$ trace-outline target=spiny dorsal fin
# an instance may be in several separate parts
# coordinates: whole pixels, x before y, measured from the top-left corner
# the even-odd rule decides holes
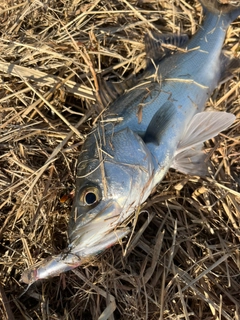
[[[121,82],[113,82],[109,80],[105,80],[104,78],[99,75],[98,76],[98,81],[100,89],[99,92],[103,105],[106,108],[108,106],[127,90],[134,86],[136,84],[137,80],[136,76],[132,75],[127,79]]]
[[[155,60],[153,61],[158,61],[160,60],[167,55],[171,54],[172,53],[178,49],[176,48],[182,48],[187,45],[188,40],[189,40],[187,35],[185,34],[178,35],[176,34],[160,34],[154,31],[145,35],[145,47],[146,53],[148,58]]]

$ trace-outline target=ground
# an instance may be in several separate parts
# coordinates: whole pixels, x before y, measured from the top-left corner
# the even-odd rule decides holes
[[[22,295],[27,286],[19,281],[24,270],[52,255],[60,252],[67,246],[67,226],[75,184],[75,170],[78,156],[86,134],[90,131],[102,109],[93,102],[100,99],[101,83],[100,79],[121,81],[142,70],[145,66],[144,35],[147,30],[157,29],[165,33],[186,33],[191,37],[201,25],[203,17],[202,7],[198,1],[168,0],[63,1],[57,0],[44,1],[7,0],[0,2],[0,51],[0,254],[0,319],[7,319],[144,319],[240,319],[240,256],[239,252],[240,226],[240,177],[240,128],[239,69],[227,75],[214,92],[207,104],[207,108],[234,113],[237,117],[235,123],[227,130],[205,144],[209,173],[208,177],[187,176],[171,170],[145,203],[138,218],[133,218],[132,225],[136,225],[131,237],[91,260],[75,270],[50,279],[36,282]],[[230,26],[223,50],[239,58],[240,18]]]

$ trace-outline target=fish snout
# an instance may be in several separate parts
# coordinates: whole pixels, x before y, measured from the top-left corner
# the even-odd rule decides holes
[[[93,209],[85,213],[79,212],[79,208],[75,208],[79,214],[75,222],[71,221],[71,224],[69,224],[69,234],[70,246],[71,248],[82,246],[83,248],[87,246],[89,247],[96,244],[105,234],[113,230],[117,226],[121,212],[121,209],[117,201],[103,201]]]

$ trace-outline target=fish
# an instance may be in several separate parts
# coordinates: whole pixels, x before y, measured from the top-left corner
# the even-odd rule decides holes
[[[235,117],[232,113],[205,110],[205,105],[232,60],[223,55],[222,48],[228,27],[240,14],[240,7],[220,4],[216,1],[201,0],[205,13],[204,23],[189,41],[187,35],[164,35],[153,32],[147,33],[145,41],[149,62],[145,71],[137,77],[134,85],[113,101],[103,114],[99,121],[87,137],[81,151],[76,168],[76,190],[70,217],[68,230],[69,244],[66,251],[45,261],[38,267],[34,267],[24,271],[21,281],[30,284],[40,279],[52,277],[81,265],[90,257],[94,256],[123,239],[131,230],[125,223],[147,199],[156,185],[160,183],[169,169],[173,168],[185,174],[198,175],[205,175],[204,162],[203,143],[227,128],[234,122]],[[164,49],[168,44],[179,46],[181,50]]]

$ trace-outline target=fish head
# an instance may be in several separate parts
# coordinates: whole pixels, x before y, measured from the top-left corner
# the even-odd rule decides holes
[[[104,241],[106,236],[115,232],[120,223],[133,213],[136,208],[147,198],[151,190],[151,184],[153,172],[153,168],[152,159],[148,149],[140,136],[129,129],[124,130],[110,134],[105,134],[105,144],[99,145],[103,138],[92,134],[87,138],[80,156],[78,160],[76,182],[75,198],[70,216],[69,227],[69,232],[70,248],[78,248],[78,252],[92,246]]]

